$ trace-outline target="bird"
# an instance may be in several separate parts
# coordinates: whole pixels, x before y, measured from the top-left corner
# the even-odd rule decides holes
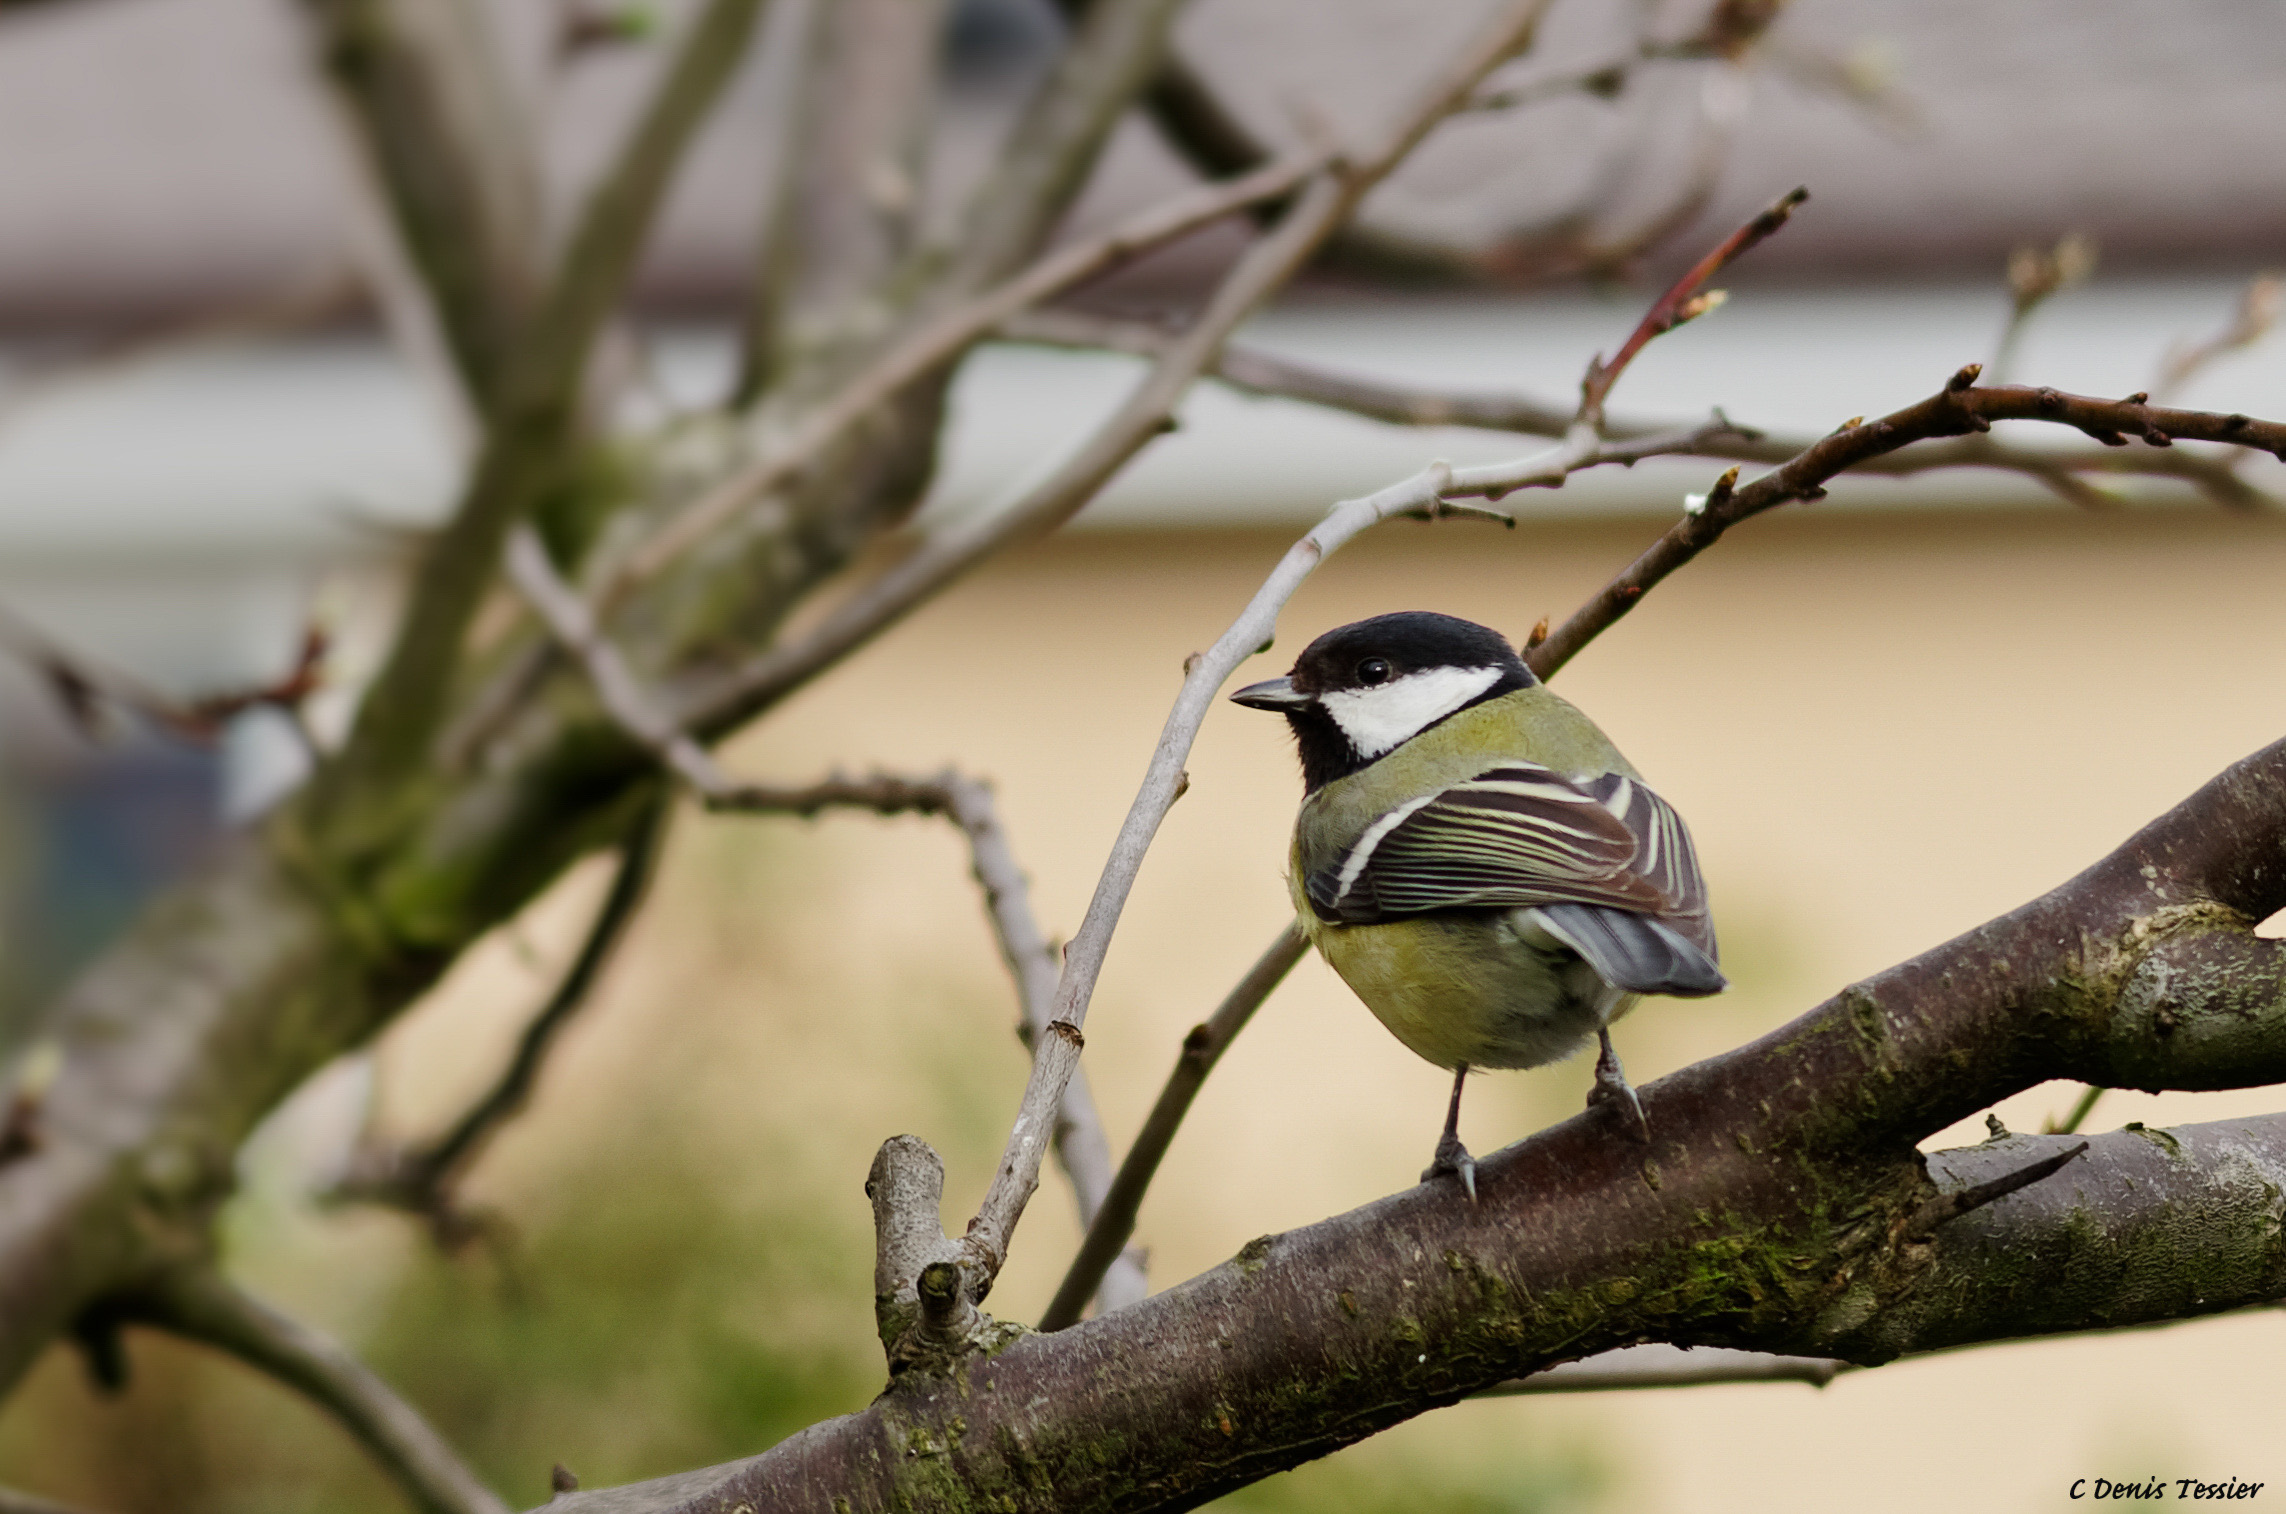
[[[1476,1202],[1476,1164],[1457,1134],[1462,1091],[1470,1070],[1532,1068],[1568,1057],[1595,1037],[1601,1044],[1590,1106],[1613,1109],[1634,1139],[1649,1142],[1649,1125],[1612,1044],[1608,1026],[1648,994],[1703,998],[1726,989],[1704,881],[1687,827],[1589,718],[1542,683],[1499,631],[1446,614],[1406,610],[1339,626],[1308,644],[1286,676],[1250,684],[1229,696],[1238,705],[1285,715],[1296,741],[1305,791],[1290,844],[1289,885],[1299,925],[1322,956],[1402,1045],[1455,1075],[1445,1126],[1422,1182],[1451,1173]]]

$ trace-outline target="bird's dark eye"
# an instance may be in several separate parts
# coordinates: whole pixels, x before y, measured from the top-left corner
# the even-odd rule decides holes
[[[1392,674],[1392,668],[1386,660],[1378,658],[1370,658],[1361,662],[1356,669],[1356,676],[1359,683],[1366,686],[1378,685],[1388,681]]]

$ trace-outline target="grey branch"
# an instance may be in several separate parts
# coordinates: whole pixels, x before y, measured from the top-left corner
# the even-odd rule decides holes
[[[507,1505],[488,1489],[423,1417],[337,1342],[266,1306],[208,1268],[171,1272],[122,1302],[127,1316],[216,1348],[243,1361],[309,1398],[356,1437],[425,1514],[507,1514]]]
[[[441,1240],[449,1244],[470,1231],[453,1193],[458,1181],[502,1127],[528,1104],[546,1058],[563,1029],[584,1005],[649,889],[665,828],[667,805],[661,800],[648,808],[627,836],[613,880],[574,959],[542,1009],[528,1023],[507,1066],[491,1086],[440,1137],[417,1147],[361,1150],[329,1198],[389,1204],[428,1217]]]
[[[2211,362],[2224,355],[2256,345],[2275,326],[2286,303],[2286,276],[2273,272],[2259,274],[2249,282],[2230,321],[2221,330],[2201,341],[2177,346],[2169,352],[2152,387],[2153,397],[2164,402]]]
[[[1573,418],[1573,409],[1510,390],[1445,390],[1390,382],[1235,344],[1226,348],[1212,370],[1215,377],[1240,392],[1295,400],[1402,426],[1451,426],[1560,438]],[[2238,509],[2279,507],[2279,501],[2238,476],[2239,456],[2184,449],[2012,446],[1987,433],[1870,458],[1852,465],[1849,472],[1897,478],[1960,468],[2011,472],[2038,482],[2076,505],[2104,507],[2118,503],[2083,475],[2152,477],[2180,480],[2222,506]],[[1151,323],[1048,310],[1024,313],[999,327],[1008,340],[1071,348],[1114,350],[1149,357],[1165,353],[1173,336]],[[1743,463],[1782,464],[1808,448],[1816,438],[1741,426],[1709,437],[1690,454]],[[1605,433],[1616,439],[1636,439],[1682,431],[1678,422],[1633,418],[1606,422]]]
[[[1168,30],[1186,0],[1092,0],[1055,65],[1009,137],[1005,155],[963,208],[956,245],[945,251],[954,288],[979,289],[1008,276],[1048,230],[1054,218],[1070,200],[1116,123],[1141,93],[1165,55]]]
[[[1108,1190],[1104,1203],[1092,1218],[1080,1248],[1040,1322],[1041,1331],[1060,1330],[1074,1324],[1129,1241],[1146,1191],[1207,1076],[1255,1012],[1307,950],[1307,942],[1296,925],[1289,923],[1209,1018],[1186,1036],[1176,1064]]]
[[[946,815],[963,829],[1003,957],[1018,986],[1024,1038],[1037,1066],[1043,1049],[1064,1044],[1051,1025],[1054,972],[1050,951],[1030,909],[1027,886],[1005,839],[988,788],[950,772],[922,782],[883,777],[861,781],[839,779],[792,789],[737,783],[724,774],[707,751],[658,707],[613,642],[600,631],[585,600],[558,573],[536,531],[524,524],[510,534],[506,558],[507,574],[548,626],[558,643],[581,662],[599,698],[623,730],[697,791],[712,809],[811,814],[828,807],[853,806],[888,813],[906,810]],[[1109,1147],[1085,1080],[1071,1082],[1054,1104],[1053,1138],[1075,1189],[1083,1227],[1092,1223],[1109,1183]],[[1106,1308],[1133,1301],[1147,1290],[1139,1259],[1129,1257],[1109,1284]]]
[[[831,807],[855,807],[883,814],[911,812],[944,815],[960,827],[970,846],[973,873],[982,890],[1001,954],[1019,990],[1021,1039],[1034,1055],[1057,1038],[1049,1023],[1057,982],[1056,956],[1030,909],[1026,879],[1011,850],[988,786],[948,770],[928,780],[910,780],[880,774],[859,781],[837,777],[795,789],[741,784],[707,797],[710,809],[812,815]],[[1054,1130],[1055,1150],[1072,1184],[1083,1230],[1098,1225],[1112,1182],[1108,1141],[1084,1074],[1077,1074],[1065,1089]],[[1108,1270],[1099,1268],[1088,1289],[1104,1312],[1144,1298],[1148,1285],[1141,1257],[1117,1247]],[[929,1224],[938,1223],[932,1201]]]
[[[1693,1349],[1663,1344],[1648,1344],[1623,1348],[1580,1360],[1562,1363],[1532,1375],[1503,1383],[1475,1396],[1494,1397],[1766,1382],[1805,1383],[1822,1388],[1852,1365],[1833,1358],[1792,1356],[1714,1347]]]
[[[1320,166],[1321,155],[1276,164],[1230,183],[1193,191],[1148,211],[1108,233],[1052,252],[1012,279],[928,321],[892,345],[751,462],[727,476],[685,506],[606,575],[595,597],[606,606],[632,585],[646,579],[782,483],[900,391],[951,360],[1004,320],[1145,251],[1262,199],[1286,193]]]

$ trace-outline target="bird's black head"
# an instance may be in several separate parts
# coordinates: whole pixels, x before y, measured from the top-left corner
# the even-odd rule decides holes
[[[1417,611],[1382,615],[1328,631],[1304,649],[1289,676],[1248,686],[1230,696],[1236,703],[1286,714],[1296,737],[1307,791],[1362,769],[1426,729],[1468,707],[1538,681],[1503,636],[1489,628],[1451,616]]]

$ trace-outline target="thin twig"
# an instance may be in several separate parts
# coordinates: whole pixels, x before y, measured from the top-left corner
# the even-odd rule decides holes
[[[1714,307],[1721,300],[1720,292],[1701,293],[1706,283],[1722,269],[1785,225],[1794,210],[1809,197],[1806,188],[1796,188],[1770,205],[1711,250],[1657,299],[1608,364],[1600,354],[1591,361],[1582,383],[1578,422],[1601,428],[1608,393],[1631,361],[1650,341]]]
[[[2106,1089],[2098,1085],[2089,1085],[2075,1102],[2072,1108],[2061,1122],[2049,1125],[2045,1134],[2076,1134],[2090,1115]]]
[[[1660,1343],[1623,1348],[1555,1366],[1472,1395],[1481,1398],[1766,1382],[1805,1383],[1822,1389],[1839,1375],[1854,1370],[1852,1364],[1828,1358],[1781,1355],[1719,1347],[1684,1348]]]
[[[667,806],[655,802],[629,830],[612,882],[574,959],[541,1010],[528,1023],[507,1066],[491,1086],[442,1135],[418,1147],[361,1152],[329,1198],[387,1204],[426,1216],[447,1243],[471,1232],[453,1193],[459,1181],[499,1130],[526,1106],[557,1036],[583,1006],[641,904],[653,876],[665,827]]]
[[[1255,1012],[1307,950],[1307,940],[1291,922],[1206,1021],[1187,1034],[1174,1069],[1123,1162],[1064,1279],[1037,1328],[1052,1332],[1077,1322],[1088,1301],[1131,1237],[1143,1198],[1177,1132],[1210,1072]]]
[[[1167,32],[1186,0],[1089,0],[1046,78],[1032,93],[1002,152],[960,210],[951,248],[941,249],[956,289],[979,290],[1017,270],[1041,242],[1099,157],[1113,129],[1146,88],[1167,53]]]
[[[252,1297],[209,1268],[192,1268],[169,1273],[122,1303],[123,1315],[216,1348],[273,1377],[309,1398],[355,1435],[425,1514],[509,1514],[508,1505],[483,1484],[440,1434],[416,1410],[340,1344]]]
[[[608,169],[590,192],[548,292],[547,300],[518,371],[536,373],[543,385],[576,386],[598,332],[622,294],[656,218],[657,209],[690,140],[737,69],[766,0],[710,0],[689,27]]]
[[[1709,495],[1525,658],[1537,675],[1547,678],[1595,636],[1629,612],[1653,586],[1714,543],[1731,525],[1784,503],[1822,498],[1826,481],[1869,460],[1933,437],[1978,436],[1999,420],[2039,420],[2074,427],[2107,447],[2126,447],[2132,434],[2153,447],[2167,447],[2179,440],[2217,442],[2286,456],[2286,425],[2245,416],[2152,406],[2144,393],[2111,401],[2029,386],[1975,387],[1980,368],[1972,364],[1958,371],[1938,394],[1877,421],[1847,423],[1781,466],[1744,485]]]
[[[1274,164],[1233,182],[1192,191],[1150,210],[1106,234],[1050,253],[1019,275],[933,319],[890,348],[754,460],[692,500],[632,552],[599,586],[596,599],[607,605],[786,480],[859,421],[918,378],[945,363],[1011,315],[1255,201],[1287,193],[1324,164],[1322,153]]]
[[[91,738],[101,737],[103,712],[108,706],[131,713],[180,740],[203,746],[213,744],[229,721],[250,708],[268,705],[293,715],[321,685],[329,639],[322,627],[308,627],[292,669],[271,683],[183,700],[170,696],[128,672],[68,651],[14,612],[0,606],[0,647],[30,666],[48,686],[72,726]]]
[[[1052,475],[1005,509],[927,537],[912,554],[856,590],[801,639],[781,645],[689,694],[677,709],[684,725],[720,730],[749,717],[835,663],[970,569],[1010,545],[1050,531],[1076,513],[1137,451],[1172,424],[1174,408],[1196,377],[1209,366],[1234,327],[1288,280],[1350,215],[1365,192],[1387,175],[1489,70],[1526,47],[1549,0],[1509,0],[1489,26],[1455,57],[1373,149],[1312,178],[1275,226],[1238,260],[1191,324],[1168,348],[1113,415]]]
[[[2023,332],[2033,314],[2053,295],[2085,281],[2095,270],[2097,255],[2093,241],[2073,232],[2062,238],[2051,251],[2025,245],[2014,250],[2007,263],[2007,281],[2011,297],[2011,310],[1986,372],[1994,383],[2004,382],[2012,375]]]
[[[2169,352],[2152,387],[2153,395],[2162,399],[2172,395],[2217,357],[2253,346],[2275,326],[2286,303],[2286,277],[2274,272],[2260,273],[2249,282],[2230,321],[2219,331],[2202,341],[2174,347]]]
[[[1018,987],[1024,1041],[1037,1060],[1041,1047],[1061,1044],[1051,1023],[1055,959],[1030,909],[1027,885],[1010,849],[987,787],[950,772],[924,782],[883,776],[865,780],[834,779],[797,789],[737,783],[722,772],[705,748],[660,712],[612,642],[597,628],[585,602],[557,572],[536,532],[527,525],[512,531],[507,552],[508,575],[546,622],[558,642],[580,660],[606,709],[627,733],[694,788],[712,809],[813,815],[828,807],[861,807],[885,814],[906,811],[944,815],[959,825],[970,844],[973,870],[984,892],[996,939]],[[1067,1086],[1050,1122],[1056,1149],[1074,1188],[1083,1228],[1093,1224],[1111,1180],[1109,1149],[1098,1112],[1084,1079]],[[1139,1258],[1129,1256],[1105,1280],[1104,1304],[1107,1309],[1143,1297],[1148,1288]]]
[[[1320,562],[1368,528],[1393,516],[1447,514],[1449,500],[1473,497],[1498,498],[1521,488],[1558,487],[1573,472],[1622,457],[1584,426],[1557,448],[1514,461],[1457,470],[1442,461],[1374,494],[1338,504],[1288,551],[1237,619],[1209,649],[1193,658],[1137,795],[1116,839],[1082,925],[1067,948],[1051,1028],[1060,1034],[1034,1062],[1033,1076],[991,1187],[964,1237],[979,1296],[999,1270],[1010,1235],[1037,1180],[1045,1118],[1077,1063],[1084,1019],[1110,940],[1151,840],[1185,783],[1184,762],[1212,700],[1239,664],[1273,639],[1278,612]]]
[[[1576,410],[1514,391],[1429,389],[1335,369],[1238,344],[1227,346],[1211,371],[1219,381],[1244,392],[1320,405],[1396,425],[1465,427],[1555,438],[1564,435]],[[1852,474],[1901,477],[1948,469],[1982,469],[2020,474],[2085,507],[2118,503],[2077,476],[2086,472],[2181,480],[2228,509],[2276,508],[2279,502],[2237,476],[2237,453],[2219,456],[2187,449],[2014,447],[1987,433],[1863,459],[1850,465]],[[1072,348],[1107,349],[1153,358],[1166,350],[1172,334],[1151,323],[1056,310],[1028,312],[999,328],[1006,340]],[[1811,447],[1818,438],[1735,427],[1690,454],[1745,463],[1781,464]],[[1604,434],[1618,440],[1666,434],[1685,429],[1681,422],[1622,417],[1606,421]]]
[[[1939,1227],[2056,1173],[2090,1149],[2086,1140],[1985,1182],[1933,1197],[1904,1220],[1900,1233],[1911,1239],[1933,1234]]]
[[[1016,986],[1021,1009],[1020,1038],[1031,1053],[1053,1038],[1050,1022],[1058,972],[1055,952],[1035,922],[1024,874],[1016,861],[987,785],[949,770],[925,781],[881,775],[855,780],[838,777],[796,789],[742,784],[706,797],[709,809],[813,816],[828,808],[855,807],[886,815],[906,812],[945,816],[962,831],[970,846],[973,872],[983,892],[996,940]],[[1095,1233],[1113,1186],[1108,1141],[1085,1075],[1074,1077],[1059,1107],[1054,1137],[1058,1157],[1071,1181],[1083,1229]],[[1095,1296],[1102,1313],[1141,1299],[1149,1289],[1141,1257],[1125,1248],[1123,1235],[1081,1297]]]

